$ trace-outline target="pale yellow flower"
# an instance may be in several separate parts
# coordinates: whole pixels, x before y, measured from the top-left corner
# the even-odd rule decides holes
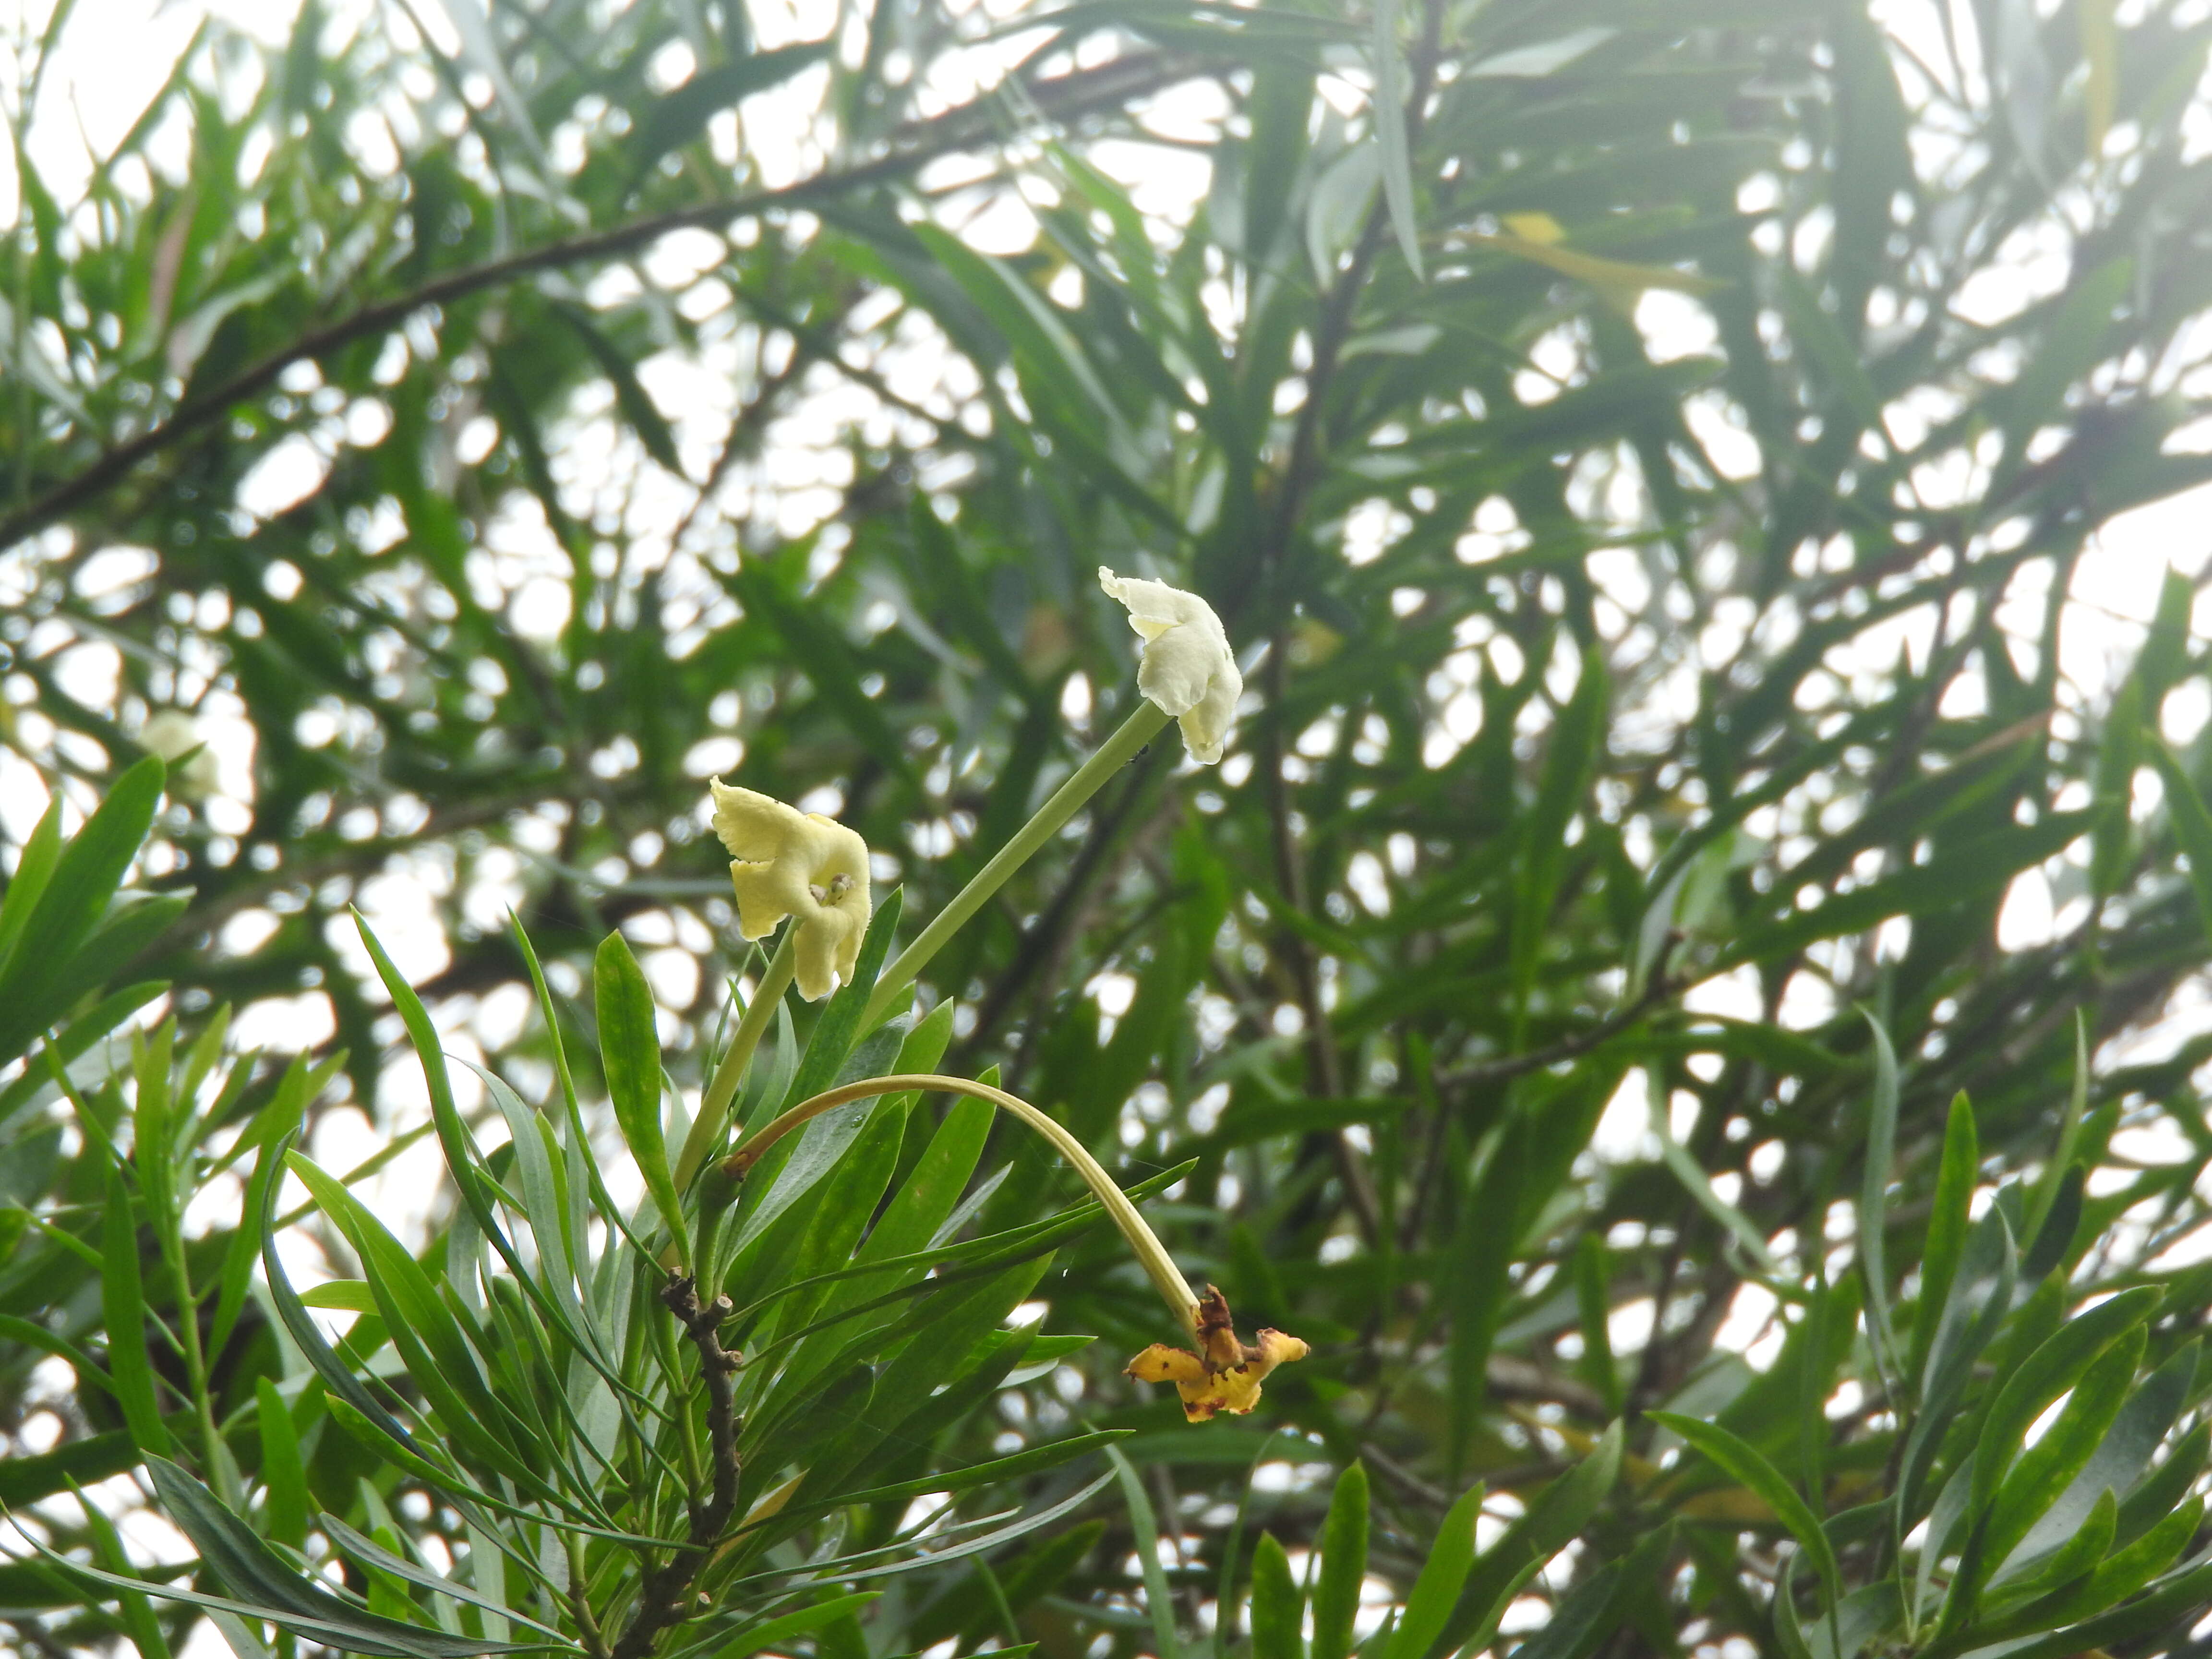
[[[1197,1310],[1198,1353],[1158,1343],[1147,1347],[1129,1364],[1124,1374],[1140,1381],[1174,1382],[1182,1398],[1188,1421],[1202,1424],[1221,1411],[1240,1415],[1250,1413],[1260,1400],[1262,1382],[1278,1365],[1305,1358],[1310,1350],[1304,1340],[1268,1328],[1258,1331],[1256,1346],[1243,1345],[1234,1330],[1231,1312],[1220,1291],[1210,1285]]]
[[[1139,691],[1164,713],[1178,719],[1188,751],[1201,763],[1218,763],[1232,728],[1243,684],[1222,623],[1210,605],[1198,596],[1155,580],[1119,577],[1103,566],[1099,573],[1103,590],[1127,608],[1132,628],[1144,638],[1139,678]]]
[[[194,716],[180,709],[164,708],[149,714],[138,735],[141,746],[169,764],[168,793],[179,800],[201,799],[216,792],[220,764]]]
[[[795,919],[796,979],[801,995],[812,1001],[828,994],[838,982],[850,982],[871,915],[868,848],[858,833],[821,814],[806,813],[757,792],[726,785],[711,780],[714,831],[733,857],[731,870],[742,936],[750,940],[767,937],[787,916]]]

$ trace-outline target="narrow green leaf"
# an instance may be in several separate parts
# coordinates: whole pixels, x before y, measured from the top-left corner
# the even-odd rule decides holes
[[[1770,267],[1789,322],[1792,343],[1803,349],[1826,381],[1826,389],[1863,428],[1882,431],[1882,400],[1865,368],[1863,355],[1807,282],[1788,261],[1779,261]]]
[[[461,1659],[486,1651],[509,1651],[543,1644],[501,1643],[453,1636],[374,1614],[343,1600],[320,1583],[293,1569],[197,1480],[166,1458],[149,1457],[148,1467],[166,1514],[191,1538],[204,1562],[236,1595],[254,1599],[250,1613],[351,1650],[418,1659]],[[173,1595],[167,1589],[151,1590],[150,1594]]]
[[[894,1485],[866,1488],[839,1498],[838,1504],[853,1506],[895,1501],[986,1485],[996,1485],[1054,1467],[1131,1436],[1135,1431],[1119,1429],[1085,1432],[985,1463],[935,1474]]]
[[[793,1639],[854,1613],[876,1600],[881,1593],[871,1591],[836,1596],[744,1629],[733,1638],[717,1643],[713,1659],[745,1659],[770,1647],[781,1647]]]
[[[1677,1413],[1654,1411],[1645,1415],[1679,1434],[1690,1446],[1766,1504],[1805,1550],[1815,1566],[1832,1607],[1840,1602],[1843,1594],[1840,1565],[1820,1518],[1758,1449],[1723,1426]]]
[[[1996,1570],[2004,1564],[2039,1521],[2085,1468],[2103,1442],[2132,1389],[2147,1338],[2140,1325],[2122,1336],[2090,1365],[2075,1385],[2058,1418],[2032,1446],[2027,1448],[1997,1490],[1990,1507],[1980,1553]]]
[[[63,800],[56,795],[19,852],[17,866],[0,899],[0,971],[4,969],[15,945],[36,906],[60,854]]]
[[[21,1507],[60,1492],[72,1484],[89,1485],[132,1469],[140,1461],[139,1449],[129,1431],[118,1430],[67,1443],[46,1453],[0,1460],[0,1504]]]
[[[1474,1558],[1477,1525],[1486,1490],[1479,1482],[1453,1504],[1439,1526],[1407,1600],[1404,1614],[1383,1659],[1424,1659],[1432,1650],[1458,1603]]]
[[[1304,1598],[1294,1579],[1284,1548],[1272,1533],[1262,1533],[1255,1547],[1249,1613],[1252,1659],[1304,1659]]]
[[[1577,1364],[1577,1371],[1606,1403],[1609,1415],[1619,1415],[1622,1407],[1623,1385],[1610,1340],[1609,1323],[1612,1276],[1611,1257],[1603,1237],[1594,1232],[1585,1234],[1577,1245],[1574,1266],[1576,1296],[1583,1351]]]
[[[2112,1492],[2102,1491],[2074,1531],[2025,1582],[2007,1587],[2013,1593],[2045,1592],[2075,1587],[2077,1582],[2094,1571],[2112,1552],[2118,1528],[2118,1504]]]
[[[278,1543],[303,1549],[307,1533],[307,1476],[293,1420],[271,1378],[262,1376],[256,1379],[257,1424],[261,1449],[260,1478],[264,1493],[262,1529],[266,1536]]]
[[[2171,1630],[2177,1622],[2196,1619],[2212,1595],[2212,1562],[2205,1562],[2161,1579],[2140,1600],[2050,1634],[2038,1636],[2008,1650],[2005,1659],[2071,1659],[2075,1656],[2112,1649],[2142,1635]]]
[[[1609,1425],[1591,1452],[1549,1486],[1491,1549],[1476,1560],[1439,1635],[1425,1649],[1423,1659],[1437,1659],[1464,1648],[1485,1645],[1493,1638],[1506,1607],[1535,1573],[1583,1530],[1619,1481],[1623,1449],[1624,1426],[1618,1421]]]
[[[2203,936],[2212,941],[2212,814],[2185,769],[2165,742],[2154,737],[2148,745],[2148,752],[2164,784],[2167,816],[2178,843],[2187,861],[2187,872]]]
[[[1920,1488],[1953,1419],[1955,1405],[1974,1363],[2010,1313],[2017,1269],[2017,1253],[2003,1204],[1992,1204],[1970,1231],[1930,1342],[1921,1410],[1914,1419],[1899,1475],[1899,1511],[1905,1518],[1917,1515]]]
[[[2076,1382],[2106,1348],[2154,1315],[2164,1296],[2160,1287],[2146,1285],[2117,1294],[2066,1324],[2008,1375],[1989,1410],[1977,1443],[1975,1486],[1972,1512],[1980,1514],[1985,1508],[2011,1463],[2015,1443],[2044,1410]]]
[[[1398,41],[1400,0],[1375,0],[1370,57],[1376,96],[1373,117],[1385,201],[1401,251],[1416,279],[1425,281],[1413,185],[1404,78],[1406,65]]]
[[[827,56],[828,42],[811,42],[750,53],[701,70],[677,88],[652,97],[624,150],[633,177],[641,177],[668,153],[690,143],[704,131],[712,116],[734,106],[749,96],[781,83]]]
[[[1589,1659],[1620,1624],[1623,1604],[1637,1587],[1646,1583],[1662,1569],[1674,1547],[1675,1528],[1671,1522],[1652,1528],[1626,1556],[1609,1561],[1574,1588],[1547,1623],[1515,1652],[1515,1659]],[[1786,1595],[1786,1584],[1777,1595]]]
[[[2120,257],[2074,278],[2051,317],[2042,346],[2008,390],[2003,404],[2004,455],[1990,491],[1997,495],[2025,464],[2027,442],[2035,431],[2059,416],[2067,389],[2096,364],[2116,311],[2129,292],[2134,275],[2133,260]]]
[[[169,1659],[171,1650],[144,1592],[118,1591],[124,1625],[139,1659]],[[140,1577],[132,1566],[114,1522],[100,1506],[86,1498],[81,1489],[73,1488],[88,1528],[94,1540],[97,1559],[106,1571],[118,1577]]]
[[[1696,1203],[1732,1235],[1751,1260],[1769,1275],[1779,1271],[1766,1239],[1749,1217],[1719,1194],[1702,1166],[1670,1133],[1663,1094],[1653,1096],[1650,1115],[1664,1165]]]
[[[1133,1538],[1146,1589],[1146,1598],[1160,1659],[1175,1659],[1182,1650],[1176,1628],[1174,1604],[1159,1553],[1159,1522],[1139,1474],[1118,1449],[1109,1447],[1105,1452],[1129,1513]]]
[[[1714,966],[1723,969],[1744,962],[1778,959],[1818,940],[1863,932],[1895,915],[1923,916],[2000,892],[2020,872],[2058,853],[2101,819],[2098,808],[2075,812],[2050,812],[2033,824],[2012,826],[1963,840],[1923,864],[1913,865],[1763,926],[1743,929],[1724,947]]]
[[[1103,1475],[1062,1502],[991,1532],[975,1534],[944,1548],[926,1551],[883,1565],[837,1573],[838,1577],[855,1582],[908,1573],[988,1553],[1043,1529],[1075,1513],[1101,1492],[1115,1479],[1111,1474]]]
[[[258,1221],[268,1206],[270,1190],[282,1171],[282,1146],[301,1128],[306,1109],[344,1061],[343,1051],[311,1068],[303,1054],[293,1058],[268,1104],[242,1133],[238,1146],[258,1147],[240,1210],[241,1222],[227,1246],[208,1345],[210,1352],[221,1352],[245,1308],[251,1286],[252,1269],[261,1248]]]
[[[2130,1395],[2100,1445],[2066,1490],[2046,1511],[2000,1570],[2030,1564],[2058,1547],[2081,1526],[2102,1492],[2129,1495],[2178,1419],[2194,1382],[2199,1349],[2194,1341],[2172,1356]]]
[[[484,1238],[494,1246],[520,1282],[534,1292],[537,1289],[494,1210],[471,1136],[459,1111],[452,1087],[451,1076],[434,1022],[418,995],[406,981],[365,920],[356,912],[356,927],[380,980],[393,1000],[424,1073],[436,1133],[450,1173]]]
[[[2085,153],[2093,167],[2100,158],[2113,120],[2120,81],[2120,51],[2116,0],[2081,0],[2076,11],[2082,58],[2088,70],[2083,93]]]
[[[21,1053],[34,1037],[64,1011],[75,994],[66,990],[68,965],[108,908],[146,833],[164,787],[165,770],[160,760],[149,757],[127,769],[55,860],[0,972],[0,1063]]]
[[[341,1552],[366,1565],[371,1565],[404,1582],[516,1621],[567,1643],[561,1632],[451,1578],[432,1571],[389,1551],[332,1515],[320,1514],[317,1524]],[[490,1559],[497,1559],[495,1553],[486,1550]]]
[[[638,379],[633,361],[582,307],[567,302],[554,302],[549,308],[575,331],[613,389],[617,410],[656,464],[681,480],[685,477],[672,431],[666,418]]]
[[[611,933],[601,942],[594,959],[596,1000],[604,1070],[617,1122],[688,1272],[690,1261],[690,1244],[667,1154],[662,1116],[662,1072],[653,996],[641,969],[619,933]]]
[[[285,1272],[276,1249],[274,1221],[276,1185],[272,1180],[265,1190],[259,1219],[264,1276],[281,1322],[334,1398],[328,1403],[335,1413],[338,1403],[346,1406],[399,1455],[432,1468],[407,1429],[369,1395],[351,1368],[338,1357],[313,1321]],[[288,1154],[294,1136],[289,1132],[270,1148],[273,1156],[280,1160]]]
[[[135,1206],[120,1169],[110,1167],[102,1225],[103,1249],[102,1304],[109,1350],[109,1370],[131,1435],[140,1449],[150,1454],[166,1453],[170,1444],[158,1402],[156,1381],[146,1337],[147,1305],[142,1286]]]
[[[2142,681],[2146,692],[2144,708],[2148,733],[2154,745],[2157,744],[2155,732],[2166,694],[2188,673],[2191,619],[2197,596],[2196,583],[2176,568],[2166,569],[2148,634],[2136,662],[2135,676]]]
[[[1914,1321],[1909,1372],[1916,1388],[1922,1381],[1941,1312],[1946,1307],[1967,1237],[1971,1200],[1978,1178],[1979,1160],[1976,1125],[1971,1105],[1963,1091],[1954,1098],[1949,1111],[1922,1262],[1917,1312]]]
[[[486,1382],[484,1362],[436,1291],[427,1273],[378,1220],[356,1202],[341,1184],[299,1152],[290,1152],[285,1161],[362,1259],[364,1270],[393,1345],[446,1435],[459,1447],[539,1496],[558,1500],[558,1495],[528,1461],[525,1450],[543,1453],[535,1434],[494,1393]]]
[[[1537,799],[1522,828],[1522,878],[1514,884],[1510,931],[1516,1031],[1522,1028],[1568,852],[1565,839],[1569,824],[1583,803],[1605,743],[1605,713],[1610,690],[1600,658],[1595,652],[1584,652],[1574,693],[1561,712],[1552,736]]]
[[[1874,1075],[1857,1229],[1861,1273],[1865,1281],[1869,1326],[1878,1360],[1891,1375],[1896,1371],[1897,1344],[1889,1307],[1886,1246],[1888,1189],[1893,1162],[1899,1099],[1899,1086],[1896,1055],[1886,1029],[1869,1012],[1865,1013],[1874,1049]]]
[[[1320,1565],[1312,1596],[1315,1630],[1310,1646],[1310,1659],[1347,1659],[1352,1651],[1353,1628],[1367,1567],[1369,1523],[1369,1485],[1364,1466],[1355,1460],[1339,1476],[1323,1524]]]

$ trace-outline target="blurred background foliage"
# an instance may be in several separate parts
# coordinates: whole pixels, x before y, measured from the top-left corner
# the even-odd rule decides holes
[[[915,916],[932,915],[1129,707],[1134,645],[1096,568],[1164,575],[1212,599],[1248,666],[1244,724],[1218,772],[1157,743],[930,969],[927,995],[958,1000],[948,1068],[1000,1070],[1132,1182],[1196,1160],[1152,1211],[1193,1277],[1316,1349],[1269,1384],[1263,1419],[1190,1429],[1114,1368],[1159,1332],[1142,1277],[1101,1243],[1062,1255],[1036,1293],[1047,1328],[1106,1338],[943,1432],[971,1455],[1118,1425],[1132,1473],[1072,1529],[885,1599],[850,1636],[878,1655],[1034,1639],[1060,1659],[1230,1639],[1249,1573],[1261,1659],[1300,1643],[1291,1576],[1354,1557],[1345,1518],[1316,1556],[1336,1470],[1359,1460],[1364,1633],[1458,1527],[1535,1553],[1490,1638],[1584,1652],[1775,1648],[1784,1512],[1724,1448],[1705,1473],[1646,1410],[1721,1419],[1827,1516],[1889,1500],[1916,1518],[1885,1321],[1926,1360],[1928,1266],[1954,1200],[2021,1235],[2014,1364],[2072,1308],[2153,1286],[2140,1370],[2176,1389],[2173,1510],[2207,1383],[2169,1369],[2206,1310],[2212,713],[2198,578],[2212,545],[2212,11],[2197,0],[1377,2],[782,4],[770,0],[311,0],[266,39],[208,21],[128,134],[76,166],[55,85],[90,17],[21,15],[9,46],[14,225],[0,262],[0,864],[19,875],[51,798],[73,825],[147,751],[178,763],[102,956],[47,1009],[0,999],[15,1057],[96,985],[131,986],[0,1077],[7,1314],[97,1343],[99,1276],[53,1237],[100,1208],[45,1052],[95,1088],[118,1022],[173,1012],[208,1089],[220,1050],[306,1051],[319,1063],[307,1146],[417,1247],[445,1224],[422,1077],[346,913],[368,915],[454,1052],[546,1102],[555,1074],[508,909],[586,1020],[591,950],[618,927],[645,965],[673,1077],[691,1091],[744,951],[702,799],[710,773],[842,817]],[[20,1459],[125,1431],[107,1401],[13,1326],[0,1339],[0,1410]],[[240,1197],[224,1136],[278,1085],[269,1061],[213,1110],[174,1247],[220,1257]],[[1001,1130],[984,1224],[1014,1227],[1076,1197],[1073,1177]],[[92,1539],[58,1483],[0,1481],[61,1542]],[[252,1319],[211,1363],[249,1397],[276,1339]],[[2115,1650],[2202,1653],[2185,1596]],[[312,1226],[287,1241],[305,1278],[350,1272],[343,1243]],[[1843,1528],[1843,1573],[1871,1584],[1903,1545]],[[1886,1205],[1886,1261],[1856,1279],[1867,1198]],[[1595,1447],[1618,1479],[1544,1506]],[[343,1515],[362,1467],[319,1470],[317,1502]],[[78,1644],[120,1627],[25,1612]],[[1803,1605],[1814,1652],[1854,1645]]]

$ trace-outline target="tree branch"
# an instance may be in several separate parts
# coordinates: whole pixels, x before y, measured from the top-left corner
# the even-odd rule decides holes
[[[1577,1036],[1539,1049],[1471,1065],[1437,1077],[1437,1086],[1440,1089],[1458,1089],[1493,1085],[1587,1054],[1637,1023],[1684,988],[1686,981],[1656,974],[1641,995]]]
[[[717,1334],[720,1322],[734,1310],[729,1297],[720,1296],[702,1307],[693,1278],[673,1276],[659,1294],[699,1353],[708,1399],[711,1491],[704,1502],[691,1501],[687,1544],[644,1580],[635,1613],[611,1650],[611,1659],[645,1659],[663,1631],[690,1616],[694,1610],[690,1597],[692,1583],[734,1513],[740,1472],[732,1379],[739,1357],[722,1348]]]
[[[1259,734],[1257,759],[1267,803],[1276,879],[1286,904],[1299,915],[1307,912],[1304,859],[1297,844],[1286,779],[1282,715],[1288,684],[1289,629],[1295,600],[1284,574],[1299,520],[1320,469],[1328,392],[1355,322],[1358,300],[1384,245],[1389,210],[1379,199],[1370,209],[1352,258],[1324,296],[1313,335],[1313,360],[1271,516],[1253,556],[1253,578],[1240,586],[1238,600],[1259,597],[1273,613],[1263,617],[1270,640],[1265,666],[1267,716]],[[1294,927],[1278,929],[1276,949],[1286,963],[1304,1021],[1308,1090],[1317,1097],[1333,1098],[1343,1094],[1342,1060],[1321,990],[1319,964],[1307,939]],[[1370,1170],[1347,1135],[1341,1130],[1308,1136],[1299,1159],[1325,1147],[1337,1168],[1346,1200],[1370,1247],[1380,1238],[1381,1207]],[[1418,141],[1439,60],[1443,10],[1441,0],[1425,5],[1420,41],[1413,56],[1412,94],[1407,106],[1407,145]]]
[[[751,191],[712,203],[646,216],[447,273],[400,295],[360,307],[272,352],[131,441],[110,448],[80,472],[0,521],[1,550],[94,499],[155,455],[221,417],[238,402],[265,391],[293,362],[322,358],[360,338],[392,329],[425,307],[449,303],[544,270],[611,258],[641,251],[673,229],[716,228],[775,210],[793,209],[902,177],[928,162],[998,136],[996,88],[967,106],[895,133],[889,154],[779,188]],[[1046,119],[1058,120],[1122,104],[1198,71],[1196,62],[1156,51],[1030,83],[1024,89]]]

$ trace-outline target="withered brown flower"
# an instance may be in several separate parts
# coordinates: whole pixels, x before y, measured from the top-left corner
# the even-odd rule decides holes
[[[1236,1333],[1229,1304],[1218,1289],[1210,1285],[1197,1310],[1198,1353],[1158,1343],[1147,1347],[1129,1364],[1124,1374],[1140,1381],[1173,1382],[1180,1394],[1188,1422],[1205,1423],[1220,1411],[1243,1415],[1251,1412],[1261,1396],[1262,1381],[1279,1364],[1304,1358],[1310,1352],[1305,1341],[1270,1328],[1259,1330],[1255,1346],[1243,1344]]]

